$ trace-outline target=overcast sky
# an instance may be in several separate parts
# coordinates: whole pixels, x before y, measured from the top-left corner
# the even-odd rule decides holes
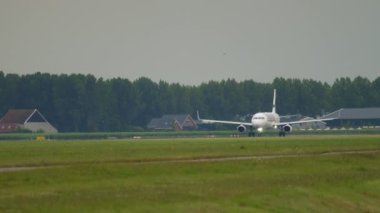
[[[24,74],[38,71],[52,73],[83,73],[105,78],[121,77],[133,80],[142,76],[148,77],[155,81],[161,80],[189,85],[214,80],[233,78],[240,80],[252,79],[258,82],[271,82],[276,77],[313,79],[331,83],[338,77],[355,77],[359,75],[373,80],[380,74],[380,0],[0,0],[0,69],[7,73],[15,73]]]

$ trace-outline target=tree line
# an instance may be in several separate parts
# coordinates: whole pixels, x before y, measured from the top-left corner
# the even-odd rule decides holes
[[[277,110],[280,115],[295,114],[314,116],[334,111],[340,108],[361,107],[380,107],[380,77],[372,81],[362,77],[336,79],[332,85],[318,81],[307,79],[293,79],[277,78],[271,83],[262,83],[252,80],[238,81],[231,79],[220,81],[211,81],[195,86],[182,85],[177,83],[168,83],[164,81],[154,82],[148,78],[144,77],[131,81],[127,79],[117,78],[110,79],[96,78],[92,75],[74,74],[62,74],[58,75],[38,72],[34,74],[23,75],[9,74],[0,71],[0,116],[4,115],[9,109],[32,109],[37,108],[59,131],[66,132],[127,131],[144,129],[149,121],[164,114],[173,114],[186,113],[194,115],[198,109],[203,117],[218,119],[240,119],[249,114],[259,111],[271,111],[273,89],[277,88]]]

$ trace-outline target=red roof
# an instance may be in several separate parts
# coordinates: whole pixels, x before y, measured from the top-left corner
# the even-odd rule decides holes
[[[9,110],[0,121],[0,123],[6,123],[11,124],[9,123],[16,124],[24,124],[33,114],[36,110],[37,109],[25,109],[21,110]]]

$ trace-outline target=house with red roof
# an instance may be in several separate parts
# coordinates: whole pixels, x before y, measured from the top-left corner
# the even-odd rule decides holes
[[[56,128],[50,124],[44,116],[36,109],[10,109],[0,120],[0,133],[8,133],[17,132],[21,130],[28,130],[32,132],[37,132],[54,133],[58,132]]]

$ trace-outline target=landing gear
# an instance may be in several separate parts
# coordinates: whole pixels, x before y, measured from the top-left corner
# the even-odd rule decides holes
[[[256,134],[252,126],[250,126],[250,130],[248,134],[248,137],[255,137],[256,135]]]
[[[280,131],[279,133],[279,137],[285,137],[285,131]]]

